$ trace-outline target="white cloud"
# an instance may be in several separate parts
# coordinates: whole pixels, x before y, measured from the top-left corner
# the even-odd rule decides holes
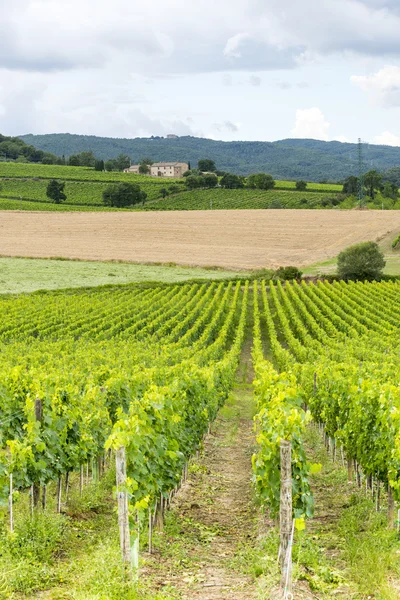
[[[400,17],[394,0],[294,0],[230,0],[228,13],[226,2],[203,0],[202,4],[189,3],[185,0],[156,0],[146,3],[135,0],[63,0],[0,0],[0,65],[7,68],[46,71],[96,67],[103,68],[111,63],[125,63],[136,73],[150,72],[159,74],[224,70],[224,68],[258,70],[274,68],[294,68],[297,61],[314,60],[316,56],[349,51],[368,56],[400,53]],[[212,15],[205,26],[204,15]]]
[[[385,107],[389,107],[400,106],[400,66],[388,65],[383,68],[374,74],[363,76],[352,76],[351,80],[353,84],[358,86],[361,90],[367,93],[372,103]]]
[[[214,123],[212,128],[219,132],[227,131],[233,133],[238,132],[240,127],[240,123],[234,123],[231,121],[227,120],[222,123]]]
[[[309,138],[323,140],[328,140],[329,138],[328,131],[329,133],[330,123],[326,120],[324,115],[320,109],[316,107],[308,109],[298,109],[296,112],[296,123],[294,128],[291,132],[295,138]]]
[[[400,146],[400,135],[396,135],[388,131],[386,131],[382,133],[382,134],[375,137],[375,143],[380,145],[395,146]]]
[[[212,122],[223,122],[226,116],[215,110],[215,104],[230,104],[233,90],[238,100],[246,96],[245,87],[260,87],[262,76],[263,89],[271,82],[265,72],[279,69],[278,79],[293,90],[307,87],[301,80],[304,74],[292,76],[293,70],[324,68],[323,62],[328,56],[340,62],[344,56],[378,58],[389,55],[388,62],[400,57],[400,13],[398,0],[247,0],[188,2],[184,0],[155,0],[145,3],[134,0],[0,0],[0,101],[4,114],[0,116],[0,129],[18,133],[29,131],[47,132],[68,130],[113,135],[163,134],[176,124],[177,129],[188,133],[212,128]],[[243,122],[242,132],[247,122],[263,122],[266,113],[251,114],[254,109],[243,103],[242,115],[233,110],[233,116]],[[196,93],[203,123],[189,128],[186,118],[194,108],[192,93]],[[212,74],[203,84],[207,91],[200,108],[201,93],[193,82],[212,73],[227,86],[212,87]],[[384,94],[387,105],[398,105],[397,91],[393,90]],[[326,125],[314,123],[313,128],[327,135]],[[312,80],[313,87],[318,88],[318,77]],[[357,85],[369,83],[356,81]]]
[[[228,39],[228,40],[223,51],[223,54],[228,57],[235,58],[239,58],[242,56],[240,48],[244,41],[248,40],[251,36],[246,32],[242,32],[235,35]]]

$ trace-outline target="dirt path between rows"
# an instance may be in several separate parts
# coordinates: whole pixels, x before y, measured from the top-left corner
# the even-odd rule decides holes
[[[259,596],[256,578],[245,574],[243,568],[243,556],[247,549],[256,545],[258,532],[258,512],[255,505],[251,481],[252,472],[251,459],[255,442],[253,427],[254,406],[251,385],[242,381],[252,379],[248,342],[244,350],[238,376],[240,381],[212,427],[211,433],[206,438],[202,455],[191,467],[188,479],[174,500],[168,514],[165,532],[161,537],[160,550],[144,567],[160,591],[171,593],[172,598],[212,600],[257,600]]]

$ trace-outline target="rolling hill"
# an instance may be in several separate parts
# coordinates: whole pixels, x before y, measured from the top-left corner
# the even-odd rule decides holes
[[[26,142],[46,152],[67,156],[84,151],[92,150],[98,158],[106,159],[115,157],[121,153],[129,155],[134,162],[145,156],[160,161],[190,161],[193,168],[200,158],[212,158],[219,169],[246,175],[253,172],[268,172],[278,179],[304,179],[308,181],[341,181],[348,176],[358,172],[357,145],[338,142],[326,142],[308,139],[288,139],[275,142],[248,142],[244,141],[226,142],[188,136],[169,139],[157,137],[149,138],[122,139],[70,134],[58,134],[36,135],[28,134],[20,137]],[[364,150],[365,171],[374,168],[383,171],[400,164],[400,148],[375,145],[365,145]]]

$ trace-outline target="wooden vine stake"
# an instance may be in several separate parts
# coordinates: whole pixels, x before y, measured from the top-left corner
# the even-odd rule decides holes
[[[11,473],[9,477],[9,516],[10,532],[13,533],[14,529],[13,505],[13,474]]]
[[[82,496],[83,491],[84,473],[84,468],[82,463],[80,466],[80,470],[79,487],[79,492],[81,498]]]
[[[153,526],[153,515],[151,506],[149,507],[148,516],[148,553],[152,555],[152,546]]]
[[[38,507],[40,499],[40,484],[36,482],[32,484],[32,508],[35,509]],[[35,401],[35,420],[41,423],[43,418],[43,409],[42,402],[38,397]]]
[[[132,578],[132,568],[135,567],[137,572],[139,548],[138,549],[139,535],[137,534],[134,545],[131,553],[131,540],[129,522],[129,502],[128,493],[125,488],[127,479],[126,462],[126,452],[123,446],[116,451],[116,480],[117,490],[118,512],[118,519],[120,538],[120,545],[124,569],[126,574]]]
[[[286,440],[281,440],[280,445],[280,459],[281,471],[280,494],[280,549],[279,553],[282,577],[281,580],[281,588],[284,589],[287,585],[289,563],[292,562],[288,558],[288,548],[291,535],[293,518],[292,505],[292,469],[291,442]]]
[[[57,488],[57,513],[59,514],[61,513],[61,509],[62,489],[62,475],[60,474],[58,479]]]
[[[389,528],[393,529],[395,524],[395,505],[393,491],[389,481],[388,486],[388,522]]]

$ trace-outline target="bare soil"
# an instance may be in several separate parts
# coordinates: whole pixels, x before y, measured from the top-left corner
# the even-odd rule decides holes
[[[164,543],[161,547],[161,552],[145,560],[144,573],[151,576],[157,587],[162,590],[169,586],[182,600],[255,600],[259,597],[256,579],[245,574],[235,567],[234,560],[241,548],[247,544],[254,545],[257,539],[257,511],[254,504],[251,482],[251,458],[254,442],[252,415],[253,403],[251,391],[237,390],[231,402],[223,408],[213,426],[211,434],[206,437],[203,455],[194,465],[188,479],[172,503],[171,513],[179,525],[177,533],[167,527]],[[183,558],[181,543],[185,543]]]
[[[195,266],[218,266],[235,269],[270,268],[291,264],[299,267],[327,260],[337,255],[343,248],[361,241],[376,240],[400,231],[400,211],[270,210],[228,210],[224,211],[196,211],[133,213],[56,213],[5,211],[0,212],[0,256],[57,257],[96,260],[119,260],[140,263],[172,263]]]

